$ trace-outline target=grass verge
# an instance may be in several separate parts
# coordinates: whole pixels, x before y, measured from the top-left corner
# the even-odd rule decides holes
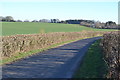
[[[37,53],[41,52],[45,50],[49,50],[47,49],[58,47],[58,46],[66,44],[72,42],[83,39],[89,38],[91,37],[87,37],[83,38],[74,40],[71,40],[59,43],[52,45],[46,48],[34,50],[28,52],[22,53],[17,53],[17,54],[12,56],[8,58],[2,59],[2,61],[0,61],[0,65],[2,65],[10,63],[18,60],[24,58],[28,57]],[[96,35],[96,37],[97,37],[97,36]]]
[[[103,59],[102,50],[100,46],[99,47],[100,40],[97,40],[96,42],[91,45],[86,54],[83,60],[83,61],[78,68],[74,76],[72,77],[77,78],[105,78],[107,74],[107,66],[104,61]]]

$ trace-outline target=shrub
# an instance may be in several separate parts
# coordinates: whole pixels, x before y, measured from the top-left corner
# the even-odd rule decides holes
[[[108,77],[111,78],[120,78],[120,51],[119,53],[120,48],[119,50],[120,44],[120,40],[119,42],[120,38],[120,31],[116,32],[113,32],[105,34],[104,35],[102,40],[101,45],[103,48],[104,54],[104,58],[106,62],[107,63],[109,68],[109,72]]]

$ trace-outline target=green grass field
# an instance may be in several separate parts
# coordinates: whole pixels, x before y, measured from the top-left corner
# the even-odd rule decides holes
[[[33,22],[35,23],[31,22],[2,22],[2,35],[4,36],[9,35],[24,34],[30,34],[39,33],[46,32],[44,33],[53,32],[79,32],[83,30],[87,30],[91,31],[89,30],[96,31],[111,31],[108,29],[95,29],[82,26],[75,24],[67,24],[53,23],[39,23]]]

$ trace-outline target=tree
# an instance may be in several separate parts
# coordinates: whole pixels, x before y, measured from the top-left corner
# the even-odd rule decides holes
[[[53,20],[54,19],[51,19],[51,23],[54,23]]]
[[[22,22],[22,20],[18,20],[15,22]]]
[[[91,27],[95,28],[95,22],[92,20],[80,20],[82,21],[78,20],[80,21],[80,25],[87,26],[87,27]]]
[[[107,23],[106,21],[106,26],[115,26],[117,24],[115,22],[109,21]]]
[[[118,27],[115,22],[111,21],[109,21],[105,23],[106,28],[118,28]]]
[[[51,23],[59,23],[60,22],[59,19],[51,19]]]
[[[67,24],[67,22],[65,21],[61,21],[61,23]]]
[[[11,22],[14,21],[13,17],[11,16],[6,16],[5,19],[7,22]]]
[[[1,16],[0,17],[0,21],[6,21],[5,17]]]
[[[38,21],[41,22],[45,22],[46,23],[51,22],[47,19],[42,19]]]
[[[56,19],[56,23],[59,23],[61,21],[58,19]]]
[[[4,17],[2,16],[0,16],[0,21],[2,21]]]
[[[53,23],[56,23],[57,20],[55,19],[53,19]]]
[[[39,22],[37,20],[33,20],[32,22]]]
[[[103,24],[99,21],[95,22],[95,28],[102,28]]]

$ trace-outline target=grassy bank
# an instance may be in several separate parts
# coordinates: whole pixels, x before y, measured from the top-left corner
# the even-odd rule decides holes
[[[89,31],[112,31],[112,29],[96,29],[87,27],[81,26],[77,24],[67,24],[53,23],[41,23],[37,22],[39,23],[33,22],[2,22],[2,35],[4,36],[9,35],[24,34],[30,34],[41,33],[56,32],[79,32],[84,30]]]
[[[93,44],[92,44],[88,50],[88,52],[87,52],[85,57],[84,57],[83,61],[80,65],[74,76],[74,78],[105,78],[105,77],[107,73],[107,67],[103,59],[102,51],[100,45],[99,47],[100,40],[97,41]]]

